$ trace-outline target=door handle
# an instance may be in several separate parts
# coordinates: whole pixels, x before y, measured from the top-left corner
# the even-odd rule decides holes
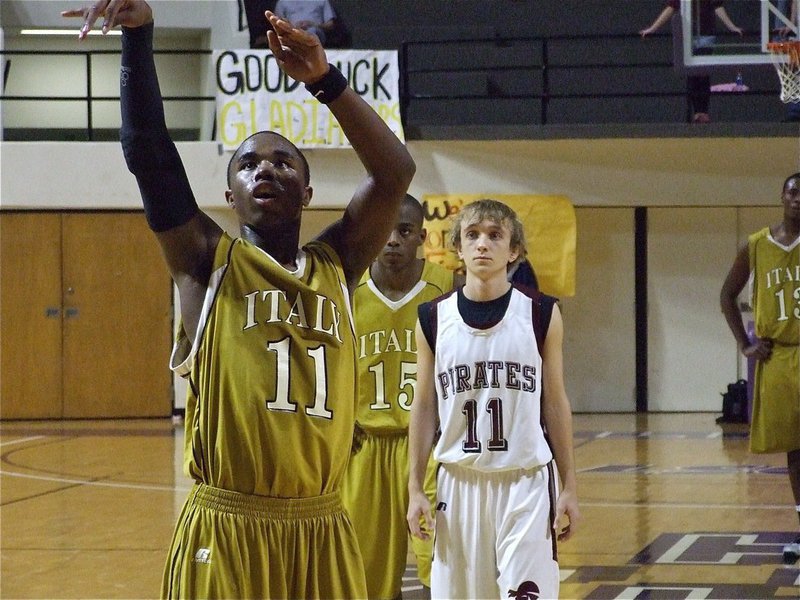
[[[70,307],[65,309],[65,316],[66,318],[70,318],[77,317],[78,313],[78,308],[72,307]]]
[[[54,318],[59,316],[60,314],[60,308],[56,307],[47,307],[45,310],[45,316],[48,318]]]

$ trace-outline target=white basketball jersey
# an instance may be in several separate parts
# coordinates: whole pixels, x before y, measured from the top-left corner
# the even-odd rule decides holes
[[[465,323],[458,310],[456,292],[438,303],[435,351],[435,374],[441,434],[433,455],[438,462],[463,465],[483,471],[497,471],[534,468],[548,463],[553,459],[541,422],[542,360],[534,329],[532,299],[514,287],[505,316],[499,323],[488,329],[475,329]]]

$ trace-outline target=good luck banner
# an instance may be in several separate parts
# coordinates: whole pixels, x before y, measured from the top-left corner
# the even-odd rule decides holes
[[[341,148],[350,146],[339,125],[326,106],[320,103],[307,92],[302,84],[286,76],[269,50],[217,50],[212,53],[216,77],[216,109],[217,137],[226,150],[234,150],[246,138],[257,131],[270,130],[282,134],[300,148]],[[337,66],[347,78],[350,85],[377,112],[399,139],[404,140],[400,114],[399,89],[399,71],[396,51],[380,50],[329,50],[327,54],[329,62]]]

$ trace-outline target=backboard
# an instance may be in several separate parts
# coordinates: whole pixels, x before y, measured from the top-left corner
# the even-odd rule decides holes
[[[796,10],[796,17],[792,20],[792,3],[800,0],[739,0],[726,2],[723,6],[731,20],[745,32],[742,36],[729,32],[718,16],[714,16],[716,34],[710,36],[707,28],[701,31],[700,6],[702,0],[681,0],[681,10],[673,18],[672,26],[676,66],[691,71],[697,70],[706,71],[722,69],[772,66],[772,59],[766,44],[783,39],[796,39],[798,35],[800,10]],[[781,29],[786,37],[780,36]]]

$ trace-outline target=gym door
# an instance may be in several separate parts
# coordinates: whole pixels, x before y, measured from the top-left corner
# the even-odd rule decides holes
[[[169,416],[172,410],[172,380],[168,366],[172,332],[172,285],[157,244],[141,213],[102,212],[98,213],[3,212],[0,216],[0,356],[0,419],[103,418]]]

